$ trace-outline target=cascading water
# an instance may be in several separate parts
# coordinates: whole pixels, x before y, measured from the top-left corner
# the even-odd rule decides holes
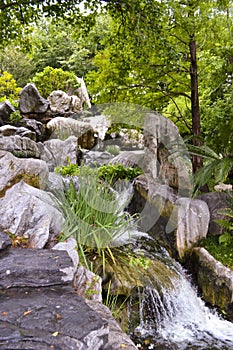
[[[206,306],[191,284],[188,277],[179,265],[175,261],[177,277],[171,277],[171,287],[165,288],[160,286],[159,290],[150,286],[145,287],[141,294],[139,299],[140,305],[140,323],[134,332],[139,343],[138,347],[141,349],[155,349],[184,350],[188,349],[233,350],[233,323],[227,321],[221,318],[217,313]]]

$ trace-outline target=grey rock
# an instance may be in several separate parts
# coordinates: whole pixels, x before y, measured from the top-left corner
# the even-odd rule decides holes
[[[69,237],[66,241],[57,243],[53,248],[53,250],[59,250],[66,251],[72,260],[73,266],[65,267],[62,271],[66,272],[67,275],[65,279],[63,278],[65,280],[73,280],[75,272],[76,272],[79,262],[79,257],[77,251],[77,243],[75,239],[71,237]]]
[[[13,288],[1,293],[0,298],[0,337],[1,347],[5,349],[21,349],[48,350],[52,348],[62,350],[101,350],[105,346],[110,350],[107,346],[109,331],[108,322],[102,318],[86,304],[84,299],[78,296],[73,292],[71,287],[54,286],[53,288],[43,288],[19,289]]]
[[[43,248],[49,241],[53,241],[61,231],[64,219],[62,215],[58,209],[56,209],[53,195],[28,185],[21,181],[8,190],[5,195],[0,201],[0,218],[1,216],[0,227],[1,230],[6,230],[17,236],[28,238],[28,246],[34,248]]]
[[[122,152],[118,155],[113,158],[110,162],[112,164],[122,164],[126,167],[141,167],[142,169],[146,169],[144,162],[145,154],[146,153],[142,150],[138,150],[140,151],[126,151]]]
[[[27,137],[22,137],[18,135],[13,135],[11,136],[0,136],[0,150],[2,150],[14,153],[17,156],[23,158],[40,158],[40,155],[43,149],[43,144],[41,143],[37,143],[29,138]]]
[[[10,247],[12,243],[10,238],[9,237],[6,233],[0,232],[0,251],[4,250],[9,247]]]
[[[7,189],[11,187],[15,184],[22,180],[24,180],[27,184],[43,189],[45,188],[47,183],[48,175],[49,174],[47,165],[44,161],[36,159],[28,159],[18,158],[14,157],[10,152],[0,151],[0,197],[4,195]]]
[[[61,175],[54,172],[49,172],[49,175],[47,183],[45,190],[52,193],[57,192],[64,191],[65,185],[64,187],[63,177]]]
[[[71,118],[57,117],[47,122],[47,128],[51,134],[51,138],[56,138],[64,140],[71,136],[74,136],[78,138],[78,144],[83,148],[90,149],[94,146],[95,142],[95,134],[93,129],[90,124],[85,122],[73,119]]]
[[[41,96],[34,83],[29,83],[21,90],[20,95],[19,108],[22,114],[26,114],[35,113],[42,114],[46,112],[48,108],[49,104],[49,102]]]
[[[205,193],[196,197],[207,203],[210,213],[210,217],[209,228],[208,230],[210,235],[220,235],[224,232],[224,228],[217,223],[216,220],[223,220],[223,219],[228,221],[231,219],[222,213],[227,207],[229,207],[228,199],[229,195],[227,193],[221,192],[212,192],[210,193]]]
[[[108,164],[114,157],[113,155],[107,152],[93,151],[91,150],[87,152],[84,151],[83,154],[83,160],[86,165],[95,165],[99,166],[104,164]]]
[[[0,103],[0,125],[8,124],[9,123],[9,119],[12,112],[15,112],[15,110],[14,108],[9,101],[5,101]]]
[[[71,259],[66,251],[56,251],[50,250],[14,248],[6,251],[5,254],[0,257],[0,289],[4,289],[24,287],[41,287],[59,285],[64,285],[64,283],[72,281],[74,276],[67,272],[73,265]]]
[[[50,108],[52,112],[56,112],[59,113],[59,112],[63,113],[69,111],[70,107],[70,104],[71,100],[70,96],[63,91],[59,90],[56,90],[51,93],[48,98],[50,104]]]
[[[46,134],[46,130],[47,130],[44,124],[34,119],[30,119],[24,118],[23,121],[24,126],[28,129],[36,133],[36,141],[39,142],[43,142],[47,139],[49,135]]]
[[[22,137],[26,137],[34,141],[36,141],[36,133],[24,127],[19,127],[18,129],[17,127],[17,131],[16,129],[15,135],[18,135]]]
[[[7,124],[0,127],[0,135],[3,136],[10,136],[14,135],[17,129],[17,127],[10,125]]]
[[[205,301],[209,303],[214,306],[216,306],[225,311],[226,314],[229,319],[233,320],[233,269],[228,268],[218,261],[204,248],[197,247],[193,249],[192,259],[194,266],[195,276],[196,276],[198,285]]]
[[[102,279],[98,276],[92,272],[86,269],[84,266],[80,265],[75,275],[74,282],[74,286],[75,290],[77,290],[78,294],[90,300],[93,300],[98,302],[102,302]]]
[[[68,165],[70,163],[75,164],[77,163],[78,153],[78,140],[75,136],[71,136],[64,141],[57,139],[52,139],[45,142],[44,143],[44,147],[40,157],[43,160],[47,163],[50,171],[53,171],[55,167],[60,166]]]

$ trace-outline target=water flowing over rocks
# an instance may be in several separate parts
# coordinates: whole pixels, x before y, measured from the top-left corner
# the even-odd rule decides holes
[[[233,320],[233,270],[226,267],[211,256],[205,248],[198,247],[193,249],[192,258],[194,266],[194,269],[198,285],[205,300],[211,304],[218,307],[222,310],[224,310],[229,319]]]

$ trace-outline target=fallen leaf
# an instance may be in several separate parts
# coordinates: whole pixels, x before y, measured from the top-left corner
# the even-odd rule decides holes
[[[126,346],[123,342],[121,345],[121,348],[126,348]]]
[[[2,316],[6,316],[7,314],[7,312],[2,312]]]
[[[55,338],[58,334],[58,331],[57,331],[52,334]]]
[[[56,319],[60,319],[61,317],[61,316],[58,312],[56,315]]]
[[[22,314],[25,316],[29,315],[32,311],[33,310],[29,310],[27,311],[26,311]]]

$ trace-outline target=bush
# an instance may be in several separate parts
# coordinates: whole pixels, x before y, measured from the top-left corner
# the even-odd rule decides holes
[[[36,85],[38,90],[43,97],[46,98],[55,90],[61,90],[66,92],[70,89],[77,89],[80,85],[75,74],[75,73],[62,70],[61,68],[53,68],[48,66],[44,68],[43,72],[36,73],[32,80]]]
[[[0,76],[0,101],[10,100],[18,100],[19,98],[19,94],[21,90],[21,88],[17,86],[17,84],[15,80],[12,75],[6,71],[4,71]]]

